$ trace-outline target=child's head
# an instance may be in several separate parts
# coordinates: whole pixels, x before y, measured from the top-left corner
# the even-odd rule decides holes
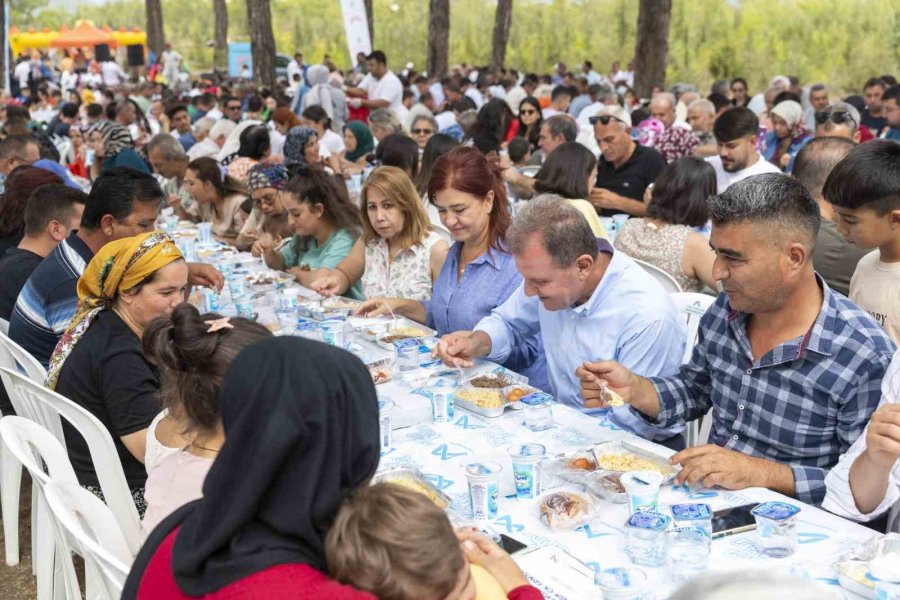
[[[857,146],[833,168],[826,181],[823,190],[824,198],[834,206],[839,232],[850,242],[860,248],[866,249],[884,246],[897,240],[900,233],[896,228],[900,223],[900,144],[887,140],[873,140]]]
[[[519,137],[515,137],[508,143],[508,154],[511,161],[516,165],[520,165],[528,161],[530,157],[530,147],[529,143],[525,138]]]
[[[361,488],[342,504],[326,539],[326,556],[330,574],[336,580],[373,594],[382,600],[474,600],[475,588],[468,565],[453,529],[445,514],[424,495],[394,484],[380,483]]]

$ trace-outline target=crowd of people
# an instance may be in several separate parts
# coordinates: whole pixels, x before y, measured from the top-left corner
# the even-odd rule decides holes
[[[221,290],[225,277],[209,264],[189,262],[158,224],[163,211],[195,223],[209,223],[214,239],[254,255],[317,293],[359,300],[359,316],[401,315],[439,332],[435,355],[454,368],[485,358],[528,376],[531,384],[587,415],[607,414],[616,426],[675,449],[679,483],[703,487],[766,487],[856,521],[874,521],[900,499],[900,354],[900,87],[890,75],[866,80],[859,94],[840,99],[825,83],[808,86],[780,75],[755,96],[744,79],[716,82],[708,95],[685,83],[638,98],[631,66],[601,76],[587,60],[576,73],[559,63],[549,76],[457,66],[447,78],[391,70],[385,53],[376,50],[343,73],[332,64],[306,65],[298,52],[276,89],[258,89],[245,80],[171,85],[156,75],[138,83],[82,77],[93,65],[22,77],[23,87],[0,108],[0,318],[9,320],[9,336],[48,369],[47,385],[91,412],[109,429],[147,537],[126,586],[125,598],[235,597],[301,589],[307,598],[473,598],[491,578],[510,599],[541,598],[505,552],[477,532],[457,530],[425,497],[386,485],[368,486],[379,460],[376,394],[368,371],[345,351],[297,338],[279,338],[252,320],[203,312],[185,302],[193,286]],[[669,294],[638,260],[664,271],[685,291],[714,295],[687,363],[685,327]],[[82,436],[66,425],[67,450],[81,485],[103,496]],[[713,420],[708,444],[686,448],[683,429],[703,417]],[[383,525],[400,517],[418,524],[399,534]],[[626,403],[608,410],[606,388],[617,392]],[[2,415],[14,412],[6,396],[0,398]]]

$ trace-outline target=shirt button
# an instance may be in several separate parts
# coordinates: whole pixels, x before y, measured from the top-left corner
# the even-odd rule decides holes
[[[739,436],[736,434],[734,434],[732,439],[736,441],[737,440],[739,439]]]
[[[745,407],[743,406],[745,405],[739,405],[739,410],[743,411]]]
[[[746,372],[747,375],[751,375],[752,373],[752,369],[747,369]]]

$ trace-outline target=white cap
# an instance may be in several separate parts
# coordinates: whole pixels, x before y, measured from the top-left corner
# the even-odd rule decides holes
[[[607,115],[614,118],[630,127],[632,126],[632,122],[630,114],[620,105],[604,105],[592,116],[597,117]]]

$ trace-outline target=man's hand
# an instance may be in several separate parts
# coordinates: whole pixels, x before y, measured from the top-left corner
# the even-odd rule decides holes
[[[590,193],[590,202],[597,208],[612,210],[624,210],[627,205],[627,199],[622,196],[604,188],[595,188]]]
[[[216,269],[209,264],[199,263],[187,263],[189,273],[188,278],[190,285],[199,286],[215,289],[217,292],[221,292],[225,280],[223,275]]]
[[[689,448],[678,453],[670,458],[670,464],[679,464],[683,467],[675,479],[678,484],[686,483],[692,487],[712,488],[718,486],[726,489],[735,490],[751,487],[765,487],[776,488],[769,482],[769,472],[774,467],[783,466],[764,459],[748,456],[739,452],[710,444]]]
[[[505,594],[509,594],[512,590],[528,584],[527,578],[509,554],[483,534],[470,531],[457,531],[457,535],[464,553],[469,563],[481,566],[499,583]]]
[[[866,435],[866,448],[865,453],[874,464],[889,470],[900,457],[900,404],[885,404],[872,415]]]
[[[467,368],[473,366],[474,359],[483,354],[479,350],[481,344],[475,332],[467,331],[457,331],[442,337],[432,354],[442,360],[447,366]]]
[[[602,386],[601,381],[605,381],[609,389],[620,395],[626,403],[631,403],[635,386],[633,373],[615,361],[600,361],[596,362],[584,362],[576,371],[576,375],[581,382],[581,394],[586,408],[605,408],[609,405],[602,398]]]

